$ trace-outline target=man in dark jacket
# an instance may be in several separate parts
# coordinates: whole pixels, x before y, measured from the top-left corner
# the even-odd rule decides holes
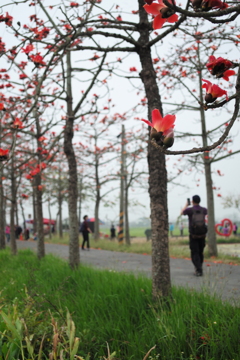
[[[189,207],[189,203],[188,202],[182,210],[181,214],[184,215],[188,215],[189,221],[189,238],[190,242],[191,258],[193,263],[195,267],[195,275],[198,276],[202,276],[203,272],[202,268],[204,257],[203,253],[204,251],[206,234],[202,235],[195,236],[192,232],[192,222],[193,214],[197,211],[198,211],[203,214],[203,216],[207,215],[207,209],[202,207],[199,205],[201,200],[199,196],[195,194],[192,198],[192,207]]]
[[[87,247],[88,251],[90,249],[89,240],[89,232],[92,233],[91,229],[89,228],[88,221],[88,217],[86,214],[83,218],[84,221],[83,222],[81,226],[80,232],[82,232],[83,238],[82,246],[82,250],[84,250],[85,241],[87,243]]]

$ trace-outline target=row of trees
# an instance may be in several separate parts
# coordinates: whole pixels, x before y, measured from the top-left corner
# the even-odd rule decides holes
[[[211,164],[221,150],[218,146],[229,141],[227,137],[238,116],[240,91],[238,74],[234,92],[221,101],[215,101],[227,92],[202,77],[208,59],[209,41],[226,39],[230,47],[238,45],[238,37],[223,30],[229,26],[232,31],[240,9],[239,5],[208,1],[188,2],[185,8],[177,6],[174,1],[135,0],[137,8],[128,13],[118,5],[98,0],[87,0],[80,3],[63,1],[56,5],[47,6],[41,1],[35,0],[30,2],[13,1],[20,6],[30,5],[34,12],[28,21],[15,19],[7,12],[0,16],[0,20],[13,37],[7,42],[1,41],[1,55],[7,62],[6,69],[2,69],[3,92],[0,99],[2,112],[1,155],[3,167],[12,168],[12,174],[16,173],[16,145],[20,138],[21,146],[28,135],[35,138],[34,154],[21,150],[19,157],[27,164],[31,167],[30,176],[37,201],[38,257],[44,256],[44,239],[42,229],[42,175],[60,150],[63,138],[63,149],[68,165],[68,195],[70,230],[70,246],[69,261],[72,268],[78,267],[79,261],[78,219],[77,212],[78,186],[78,164],[75,142],[76,126],[85,131],[85,119],[94,133],[91,138],[95,148],[90,150],[83,143],[79,165],[88,166],[90,153],[95,156],[95,172],[93,176],[97,181],[105,163],[103,152],[108,151],[108,160],[116,158],[115,144],[99,146],[97,142],[99,134],[105,134],[111,124],[125,119],[124,114],[107,118],[104,113],[110,107],[102,104],[109,91],[109,85],[115,76],[121,76],[144,90],[146,100],[133,107],[136,113],[147,110],[150,122],[153,110],[157,109],[163,116],[162,99],[169,93],[174,93],[172,104],[165,105],[174,114],[186,109],[198,111],[197,119],[201,124],[202,144],[191,149],[174,151],[167,150],[162,141],[165,136],[164,129],[157,136],[151,136],[148,145],[149,185],[152,231],[153,297],[168,296],[171,292],[168,245],[167,171],[165,155],[204,154],[191,160],[196,164],[200,161],[205,167],[208,202],[210,213],[210,224],[214,224],[214,214],[211,175]],[[235,103],[232,110],[216,128],[207,133],[205,110],[218,109],[229,103]],[[223,58],[212,58],[210,73],[219,77],[226,77],[225,72],[239,64]],[[166,61],[159,56],[163,49],[162,42],[172,34],[173,52]],[[194,97],[195,105],[183,94],[184,100],[179,96],[180,84]],[[210,254],[216,255],[216,240],[210,226]],[[97,183],[94,196],[98,202],[102,196],[100,190],[105,180],[103,175],[103,180]],[[13,175],[11,199],[12,205],[17,200]],[[189,83],[194,79],[198,81],[197,96]],[[135,66],[131,66],[126,74],[126,58],[131,58]],[[221,45],[214,45],[210,51],[217,56]],[[184,43],[189,42],[193,45],[177,47],[182,35]],[[141,153],[138,143],[133,159]],[[202,87],[206,88],[207,96],[203,99]],[[154,16],[153,28],[148,13]],[[83,136],[86,141],[89,133],[87,129]],[[19,80],[24,82],[19,90]],[[209,152],[216,149],[213,157]],[[1,201],[1,214],[3,211],[3,201]],[[137,66],[142,68],[137,75]],[[118,89],[120,98],[123,89]],[[105,179],[114,180],[114,175]],[[11,214],[11,228],[14,220]],[[0,8],[5,12],[5,5]],[[10,69],[12,78],[10,82]]]

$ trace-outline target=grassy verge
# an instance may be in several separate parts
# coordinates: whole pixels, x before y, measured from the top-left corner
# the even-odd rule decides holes
[[[173,302],[153,304],[151,297],[151,280],[142,277],[136,278],[132,275],[95,270],[85,267],[72,271],[66,262],[49,255],[40,261],[29,251],[20,251],[18,256],[11,256],[8,250],[0,251],[0,270],[2,275],[0,279],[1,296],[0,305],[0,358],[10,360],[9,351],[15,352],[11,359],[50,359],[74,359],[74,353],[77,359],[136,360],[148,359],[145,356],[149,349],[156,345],[148,358],[152,360],[191,360],[195,359],[214,360],[228,360],[237,359],[240,352],[239,334],[240,308],[231,306],[205,294],[173,288]],[[76,332],[65,310],[69,310],[76,327]],[[107,356],[107,343],[111,351],[116,353],[112,357]]]

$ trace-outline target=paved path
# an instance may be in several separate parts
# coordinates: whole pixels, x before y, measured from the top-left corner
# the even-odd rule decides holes
[[[240,266],[229,265],[210,262],[205,262],[204,267],[204,277],[195,277],[193,274],[193,266],[190,260],[184,259],[179,259],[171,258],[170,261],[171,276],[172,284],[193,289],[204,291],[211,294],[215,294],[220,298],[229,300],[240,305]],[[138,254],[115,252],[103,250],[91,249],[90,251],[84,250],[80,250],[80,255],[81,263],[102,269],[108,269],[111,271],[116,271],[131,272],[149,277],[151,277],[151,256]],[[67,260],[70,248],[66,245],[46,244],[45,245],[46,254],[51,253]],[[33,241],[17,241],[18,249],[24,249],[29,248],[36,252],[37,243]]]

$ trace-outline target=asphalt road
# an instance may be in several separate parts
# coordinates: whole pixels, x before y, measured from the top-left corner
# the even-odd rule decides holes
[[[193,266],[190,259],[181,259],[171,258],[170,262],[171,280],[173,285],[206,292],[233,303],[238,306],[240,305],[240,266],[223,264],[211,262],[204,262],[204,277],[195,277]],[[107,251],[105,250],[90,249],[90,251],[79,249],[80,253],[80,259],[81,263],[100,269],[107,269],[110,271],[116,271],[131,272],[135,274],[151,277],[151,256],[138,254]],[[64,259],[68,260],[69,248],[67,245],[59,245],[46,243],[45,248],[46,254],[51,253]],[[18,249],[31,249],[36,252],[37,245],[37,241],[19,241],[18,239],[17,244]]]

